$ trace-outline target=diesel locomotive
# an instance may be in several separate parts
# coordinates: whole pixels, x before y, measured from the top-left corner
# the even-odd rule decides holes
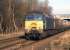
[[[24,25],[25,29],[25,36],[28,35],[27,38],[32,37],[34,40],[34,38],[39,39],[37,38],[41,39],[41,38],[46,36],[48,33],[43,33],[47,31],[46,30],[52,29],[53,27],[53,18],[49,18],[49,16],[46,16],[42,13],[44,12],[33,11],[31,12],[29,12],[25,17],[25,27]],[[30,35],[30,36],[29,37],[29,35]]]
[[[33,11],[31,12],[30,12],[26,15],[25,16],[25,27],[24,25],[25,31],[25,35],[27,39],[34,39],[32,40],[37,39],[41,39],[46,37],[47,36],[55,34],[60,30],[61,31],[63,31],[65,27],[69,27],[64,25],[63,26],[63,22],[62,24],[63,20],[58,20],[53,18],[49,16],[44,15],[43,12]],[[61,21],[61,22],[60,23],[60,21]]]
[[[25,16],[25,32],[27,33],[31,33],[33,32],[34,33],[37,32],[42,33],[43,33],[44,30],[46,30],[47,24],[46,18],[45,15],[42,14],[42,12],[33,12],[29,13],[29,14]],[[34,32],[33,31],[34,31],[36,31]]]

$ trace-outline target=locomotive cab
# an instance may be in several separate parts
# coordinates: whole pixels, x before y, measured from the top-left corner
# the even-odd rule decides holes
[[[29,34],[30,33],[43,33],[44,27],[44,17],[41,13],[35,12],[33,13],[31,13],[25,16],[25,33]]]

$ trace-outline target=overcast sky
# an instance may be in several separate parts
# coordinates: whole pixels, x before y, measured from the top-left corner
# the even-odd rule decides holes
[[[50,4],[53,8],[53,13],[56,14],[70,14],[70,0],[49,0],[49,6]]]

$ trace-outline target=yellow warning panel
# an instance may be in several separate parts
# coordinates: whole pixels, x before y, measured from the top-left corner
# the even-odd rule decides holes
[[[25,21],[25,29],[26,29],[30,30],[32,27],[36,27],[36,29],[43,29],[43,21]]]

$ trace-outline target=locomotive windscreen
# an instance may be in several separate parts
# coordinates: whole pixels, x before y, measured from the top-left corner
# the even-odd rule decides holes
[[[26,16],[26,20],[43,20],[43,15],[37,14],[32,14],[34,15],[30,15]]]

